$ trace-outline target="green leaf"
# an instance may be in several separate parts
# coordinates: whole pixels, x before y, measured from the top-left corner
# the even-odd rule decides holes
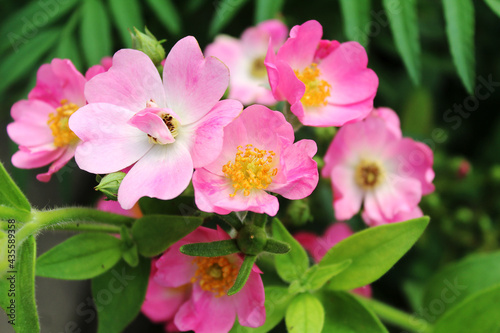
[[[340,333],[364,332],[377,333],[388,333],[387,329],[386,329],[377,317],[367,308],[354,297],[347,292],[336,292],[328,291],[323,294],[322,299],[322,303],[327,314],[324,325],[323,332],[327,333],[331,332]]]
[[[256,0],[255,7],[255,24],[268,20],[276,18],[281,11],[284,5],[285,0]]]
[[[351,290],[368,284],[378,279],[384,274],[408,251],[419,238],[429,222],[429,217],[423,217],[408,221],[384,225],[366,229],[351,236],[343,240],[337,244],[327,252],[319,264],[321,266],[330,265],[341,262],[348,259],[352,259],[351,265],[345,270],[331,279],[328,287],[335,290]]]
[[[299,280],[308,268],[309,262],[307,254],[303,247],[298,243],[279,220],[275,218],[272,223],[272,228],[273,236],[276,240],[285,242],[290,245],[291,249],[287,254],[279,255],[275,255],[275,264],[278,275],[286,282],[290,282],[294,280]]]
[[[28,213],[32,210],[29,202],[19,188],[14,182],[5,169],[2,163],[0,161],[0,205],[14,208],[21,211]]]
[[[270,331],[283,319],[286,310],[294,295],[289,294],[286,287],[270,286],[265,288],[265,300],[266,320],[263,326],[253,328],[242,326],[236,321],[230,333],[266,333]]]
[[[421,75],[420,70],[420,47],[417,16],[416,0],[383,0],[384,8],[389,18],[391,30],[393,35],[396,46],[402,58],[408,72],[414,84],[419,84]]]
[[[446,23],[446,30],[449,44],[453,60],[463,84],[469,93],[473,94],[475,75],[474,37],[474,6],[472,0],[443,0],[443,4]]]
[[[411,92],[404,109],[401,118],[401,127],[404,134],[417,135],[421,136],[430,135],[432,130],[436,127],[433,126],[433,98],[429,90],[424,87],[418,87]]]
[[[61,17],[66,15],[79,1],[77,0],[66,0],[64,1],[34,1],[29,3],[13,14],[9,15],[7,19],[2,22],[0,33],[0,53],[2,53],[11,47],[15,53],[19,47],[36,39],[40,31],[44,29]],[[30,66],[34,65],[31,62]]]
[[[180,35],[182,28],[182,23],[180,19],[181,16],[175,6],[171,0],[147,0],[147,2],[150,7],[160,20],[160,21],[168,31],[172,34],[176,36]]]
[[[0,304],[7,314],[7,320],[14,320],[14,328],[17,333],[32,333],[39,332],[40,329],[35,298],[35,276],[34,272],[36,253],[36,244],[34,236],[29,236],[17,250],[15,266],[13,270],[9,271],[5,274],[1,274],[0,283]],[[10,317],[12,307],[16,315]]]
[[[229,240],[213,241],[215,242],[197,243],[187,244],[180,247],[180,252],[187,255],[192,256],[215,257],[228,255],[241,252],[237,245],[236,240],[232,239],[227,239]]]
[[[65,59],[70,59],[75,66],[78,70],[83,71],[82,60],[81,53],[77,44],[75,36],[73,34],[74,27],[78,22],[80,18],[80,11],[77,11],[71,18],[69,23],[65,27],[62,33],[58,44],[55,53],[55,57]]]
[[[472,295],[451,310],[446,312],[436,323],[435,328],[433,332],[438,333],[461,332],[474,333],[499,332],[500,326],[498,319],[498,313],[500,313],[500,285],[497,285]]]
[[[301,333],[305,332],[312,333],[318,333],[322,331],[325,319],[325,312],[322,304],[316,297],[308,293],[304,293],[296,296],[287,308],[285,318],[285,322],[289,333]]]
[[[279,241],[272,239],[268,239],[265,246],[264,247],[263,251],[275,254],[284,254],[288,253],[291,249],[290,245],[284,242]]]
[[[83,7],[83,17],[81,23],[80,32],[83,51],[89,67],[96,64],[100,63],[101,59],[106,56],[111,56],[111,50],[112,46],[110,24],[107,13],[101,0],[84,0]]]
[[[368,43],[368,35],[365,30],[367,25],[370,23],[370,0],[340,0],[340,4],[342,12],[342,16],[344,23],[344,33],[348,40],[358,41],[362,45],[366,47]]]
[[[187,196],[180,196],[174,199],[166,201],[148,197],[144,197],[139,200],[139,206],[144,215],[155,215],[159,214],[164,215],[180,215],[184,216],[191,215],[199,215],[199,212],[196,208],[193,197]]]
[[[0,65],[0,76],[3,80],[0,80],[0,94],[12,84],[18,81],[21,77],[31,71],[34,76],[35,74],[34,64],[38,64],[38,62],[53,46],[56,42],[60,34],[58,30],[48,30],[38,34],[36,37],[28,41],[24,44],[15,52],[4,58]],[[22,62],[18,60],[22,58]]]
[[[104,273],[116,264],[122,256],[121,243],[120,239],[110,235],[99,233],[83,233],[72,237],[46,252],[37,259],[36,272],[37,276],[71,280],[89,279]]]
[[[197,217],[187,216],[149,215],[137,220],[132,227],[132,236],[138,247],[139,253],[145,256],[150,257],[160,254],[173,244],[181,239],[193,231],[202,224],[203,219]]]
[[[229,23],[248,0],[222,0],[217,2],[216,1],[216,6],[215,13],[211,21],[209,28],[209,35],[213,36],[219,32]]]
[[[130,48],[132,45],[129,29],[131,30],[135,27],[142,29],[144,26],[144,22],[142,18],[141,9],[140,3],[136,0],[110,0],[110,9],[117,27],[121,36],[123,42],[127,48]]]
[[[494,13],[495,12],[499,17],[500,15],[500,0],[485,0],[485,1]]]
[[[441,303],[449,310],[470,295],[495,285],[500,281],[500,251],[489,254],[478,254],[472,255],[456,263],[447,266],[431,278],[427,285],[424,293],[423,302],[424,307],[428,308],[435,303]]]
[[[117,333],[122,332],[127,325],[139,314],[146,293],[149,277],[151,263],[149,259],[141,258],[138,267],[131,267],[121,260],[117,265],[107,272],[97,277],[92,280],[92,293],[96,309],[98,313],[98,333]]]
[[[319,289],[328,281],[335,276],[339,274],[350,266],[353,260],[348,259],[341,262],[335,264],[329,265],[322,265],[324,266],[315,265],[308,270],[309,274],[306,272],[303,285],[309,290],[313,291]],[[316,269],[312,270],[313,267],[317,267]]]
[[[234,284],[228,291],[227,295],[230,296],[235,294],[241,290],[244,286],[252,270],[254,264],[258,256],[254,255],[245,255],[245,258],[240,269],[237,277]]]

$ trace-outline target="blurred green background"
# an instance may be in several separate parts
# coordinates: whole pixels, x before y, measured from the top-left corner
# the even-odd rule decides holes
[[[167,39],[164,45],[167,52],[182,36],[194,35],[203,49],[218,32],[237,37],[248,27],[265,19],[276,17],[281,19],[290,27],[314,18],[323,25],[325,39],[344,41],[355,39],[367,46],[370,67],[378,74],[380,83],[375,105],[393,108],[401,117],[403,133],[428,144],[435,153],[436,192],[424,198],[421,205],[424,213],[431,216],[431,223],[426,233],[413,250],[383,278],[374,284],[374,296],[410,312],[420,307],[421,290],[431,275],[440,267],[469,253],[492,251],[499,248],[500,232],[499,218],[500,212],[500,68],[500,2],[493,0],[461,1],[408,1],[398,17],[387,12],[393,0],[277,0],[180,0],[176,1],[156,0],[61,0],[11,1],[1,0],[0,5],[0,120],[2,129],[11,121],[10,108],[15,101],[25,98],[35,83],[37,67],[55,57],[70,58],[82,72],[105,56],[111,56],[117,50],[131,45],[127,28],[146,26],[159,39]],[[47,184],[35,181],[37,170],[15,170],[9,159],[17,149],[3,129],[0,134],[0,159],[36,208],[46,208],[67,205],[93,205],[96,199],[94,176],[78,169],[72,161]],[[38,285],[42,327],[47,327],[46,332],[63,332],[65,323],[73,316],[83,331],[95,331],[95,320],[87,323],[75,313],[75,307],[87,297],[86,282],[48,281],[40,279]],[[285,219],[291,229],[305,228],[321,233],[333,219],[329,180],[323,180],[312,196],[314,222],[306,225],[294,225],[292,219]],[[39,244],[40,254],[66,236],[47,234]],[[128,330],[134,332],[144,325],[159,332],[163,329],[148,323],[143,317]],[[326,151],[330,137],[324,132],[318,140],[320,156]],[[313,137],[315,133],[312,129],[302,129],[298,137]],[[361,219],[355,218],[351,223],[356,229],[362,226]]]

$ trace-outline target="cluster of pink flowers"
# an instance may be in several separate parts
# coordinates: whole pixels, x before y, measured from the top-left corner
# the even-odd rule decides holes
[[[48,172],[37,175],[38,180],[46,181],[74,156],[79,167],[91,173],[106,174],[121,171],[127,172],[118,190],[118,202],[123,210],[137,209],[138,200],[145,196],[166,200],[177,198],[192,182],[197,207],[204,212],[227,214],[237,211],[248,211],[275,216],[280,208],[276,193],[290,200],[307,198],[318,184],[319,173],[314,156],[317,151],[316,142],[306,139],[295,142],[294,129],[282,113],[268,109],[280,101],[287,101],[291,111],[304,126],[341,126],[327,151],[322,176],[332,180],[334,215],[338,221],[348,220],[361,211],[362,217],[369,226],[401,221],[423,215],[418,205],[422,196],[433,191],[433,153],[426,145],[402,136],[398,117],[392,109],[372,107],[378,86],[378,76],[369,68],[366,50],[356,42],[341,43],[322,39],[322,26],[316,21],[309,21],[288,31],[283,23],[271,19],[245,31],[240,40],[221,35],[203,53],[194,37],[185,37],[175,44],[164,61],[162,76],[146,53],[130,49],[120,50],[100,65],[90,68],[85,76],[78,72],[69,60],[56,59],[39,69],[36,86],[25,100],[15,103],[11,112],[14,121],[8,127],[9,136],[20,146],[11,163],[20,168],[36,168],[50,164]],[[164,323],[167,330],[206,332],[228,332],[237,318],[242,326],[257,327],[265,322],[264,291],[259,269],[255,266],[245,287],[236,295],[227,297],[226,292],[233,284],[242,262],[240,255],[211,258],[186,256],[178,251],[182,244],[230,239],[224,231],[201,227],[170,248],[159,258],[154,260],[143,312],[153,321]],[[346,224],[339,222],[331,227],[322,238],[306,233],[296,234],[297,238],[318,262],[330,247],[352,233]],[[368,286],[354,292],[369,296],[371,290]],[[228,99],[221,99],[229,86]]]

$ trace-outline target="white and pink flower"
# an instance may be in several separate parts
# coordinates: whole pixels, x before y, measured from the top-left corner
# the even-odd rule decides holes
[[[255,27],[247,28],[243,33],[239,39],[225,35],[218,36],[212,44],[208,45],[205,51],[205,55],[217,57],[227,65],[230,70],[231,78],[229,86],[229,98],[238,100],[247,105],[254,103],[268,105],[272,105],[277,102],[274,98],[269,86],[266,69],[264,61],[269,44],[275,52],[284,42],[288,33],[288,29],[285,24],[278,20],[269,20],[260,23]]]
[[[399,221],[403,218],[418,217],[421,213],[417,206],[422,196],[432,192],[434,188],[432,181],[435,175],[432,169],[433,159],[433,154],[430,148],[424,144],[401,136],[401,130],[396,125],[399,121],[396,115],[391,109],[375,110],[366,120],[342,126],[333,140],[325,156],[325,165],[322,171],[322,177],[331,177],[334,197],[333,204],[335,211],[335,215],[338,220],[347,220],[354,216],[361,208],[363,202],[364,206],[362,216],[369,225],[376,225]]]
[[[69,126],[82,141],[76,151],[76,160],[80,168],[89,172],[102,174],[115,172],[132,166],[123,180],[118,192],[118,201],[124,209],[130,209],[140,197],[147,196],[165,200],[177,197],[190,183],[194,167],[202,167],[212,162],[222,150],[223,127],[236,117],[243,108],[240,102],[232,100],[219,101],[226,89],[229,81],[229,71],[223,63],[212,57],[204,58],[197,42],[193,37],[185,37],[174,45],[167,57],[163,72],[163,84],[157,69],[147,55],[137,50],[126,49],[118,51],[113,58],[113,64],[109,71],[92,78],[85,87],[85,96],[90,104],[82,108],[71,117]]]
[[[296,240],[309,252],[315,262],[319,263],[324,256],[334,245],[353,234],[353,233],[349,225],[343,222],[336,222],[326,230],[323,236],[319,236],[311,232],[304,231],[298,232],[293,235]],[[371,297],[372,293],[370,284],[353,290],[351,291],[365,297]]]
[[[227,296],[227,292],[233,285],[243,261],[241,257],[237,254],[220,257],[193,257],[182,254],[179,250],[181,246],[190,243],[209,242],[230,239],[229,235],[220,229],[216,230],[200,227],[193,232],[169,248],[154,264],[145,300],[142,307],[143,313],[155,322],[165,322],[167,327],[185,331],[192,330],[197,333],[228,332],[232,327],[237,317],[241,325],[251,327],[257,327],[264,324],[266,316],[264,305],[265,297],[264,288],[260,275],[260,271],[255,265],[244,287],[235,295]]]
[[[300,140],[294,144],[294,132],[292,127],[281,113],[271,110],[264,106],[254,105],[245,109],[238,118],[224,128],[224,141],[222,151],[215,161],[203,168],[197,168],[193,176],[193,182],[195,194],[195,201],[199,209],[206,212],[214,212],[220,214],[227,214],[233,211],[252,211],[258,213],[265,213],[272,216],[276,214],[279,208],[278,199],[267,192],[277,193],[288,199],[295,200],[304,198],[310,195],[318,183],[318,174],[317,165],[313,158],[317,150],[316,142],[309,140]]]
[[[357,42],[340,43],[336,41],[321,40],[323,32],[319,22],[312,20],[291,28],[290,37],[276,53],[271,45],[269,49],[265,61],[268,72],[270,86],[276,99],[288,101],[291,105],[291,110],[304,125],[325,127],[330,126],[341,126],[347,123],[363,119],[369,114],[373,107],[373,102],[378,86],[378,77],[372,70],[367,68],[368,59],[365,49]]]

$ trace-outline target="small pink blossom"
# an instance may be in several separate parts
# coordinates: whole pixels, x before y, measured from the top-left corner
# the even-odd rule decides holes
[[[97,75],[105,72],[111,68],[112,64],[112,58],[110,57],[105,57],[101,59],[101,63],[93,66],[88,69],[84,77],[88,80],[87,81],[91,79],[95,76]]]
[[[229,98],[236,99],[247,105],[254,103],[268,105],[272,105],[277,102],[274,98],[272,93],[269,87],[266,68],[264,64],[264,60],[270,41],[271,47],[275,52],[284,42],[288,33],[288,29],[285,24],[278,20],[269,20],[261,23],[254,27],[247,28],[243,33],[240,39],[238,39],[225,35],[218,36],[213,43],[207,46],[205,53],[208,56],[215,56],[225,63],[230,69],[231,78],[229,88]]]
[[[322,171],[322,177],[331,177],[334,197],[333,204],[337,220],[347,220],[354,216],[361,208],[363,201],[364,205],[363,217],[368,224],[373,225],[394,222],[405,216],[416,216],[418,212],[417,208],[422,196],[432,192],[434,188],[432,181],[435,175],[432,169],[433,159],[433,154],[429,147],[424,144],[401,136],[400,130],[395,127],[396,122],[395,113],[389,109],[378,109],[363,121],[343,126],[334,138],[325,156],[325,166]]]
[[[294,238],[308,251],[316,263],[319,263],[326,253],[335,245],[342,240],[352,235],[353,233],[348,224],[341,222],[336,222],[326,230],[323,236],[318,236],[311,232],[302,231],[294,234]],[[370,284],[362,287],[354,289],[353,292],[366,297],[371,297],[372,292]]]
[[[53,174],[62,168],[74,155],[75,149],[80,141],[68,127],[68,117],[79,108],[85,105],[84,88],[86,80],[69,59],[53,59],[51,63],[42,65],[38,70],[36,86],[30,92],[27,100],[22,100],[12,105],[11,114],[14,121],[7,126],[7,131],[11,139],[19,145],[19,151],[12,156],[12,164],[16,167],[24,169],[39,168],[50,164],[49,171],[36,175],[39,181],[48,182]]]
[[[251,327],[257,327],[264,324],[266,315],[264,305],[265,298],[263,282],[255,265],[244,287],[235,295],[227,296],[227,291],[233,284],[243,261],[240,256],[236,254],[222,257],[192,257],[180,253],[179,248],[183,245],[191,243],[207,242],[230,239],[229,235],[220,229],[216,230],[200,227],[193,232],[172,246],[158,259],[153,268],[145,300],[141,310],[155,322],[166,322],[174,325],[179,331],[187,331],[192,330],[197,333],[228,332],[232,327],[237,317],[241,325]]]
[[[369,114],[373,107],[373,102],[378,86],[378,78],[372,70],[367,68],[368,59],[365,49],[357,42],[340,43],[336,41],[321,40],[323,32],[319,22],[312,20],[291,29],[290,36],[276,54],[270,46],[265,61],[268,72],[270,86],[276,99],[288,101],[291,105],[291,110],[304,125],[315,126],[341,126],[347,123],[363,119]]]
[[[258,213],[265,213],[272,216],[276,214],[279,208],[278,198],[266,192],[273,192],[279,194],[288,199],[295,200],[304,198],[310,195],[318,183],[318,175],[317,164],[312,158],[317,150],[316,142],[309,140],[300,140],[294,144],[294,132],[292,127],[281,113],[271,110],[264,106],[254,105],[245,109],[238,118],[224,128],[224,142],[222,151],[214,162],[202,168],[197,168],[193,176],[193,182],[195,194],[195,201],[199,209],[203,211],[221,214],[227,214],[233,211],[252,211]]]
[[[229,72],[225,65],[213,57],[204,58],[197,42],[193,37],[185,37],[174,45],[166,59],[163,74],[163,83],[156,68],[148,56],[140,51],[127,49],[120,50],[113,56],[113,64],[108,72],[96,76],[85,86],[85,94],[90,104],[82,108],[71,117],[69,126],[82,141],[76,151],[75,158],[80,168],[89,172],[102,174],[115,172],[132,166],[123,180],[118,192],[118,201],[123,209],[130,209],[140,197],[147,196],[167,200],[177,197],[189,185],[194,167],[202,167],[212,162],[222,149],[223,128],[242,111],[242,103],[232,100],[219,101],[228,86]]]

